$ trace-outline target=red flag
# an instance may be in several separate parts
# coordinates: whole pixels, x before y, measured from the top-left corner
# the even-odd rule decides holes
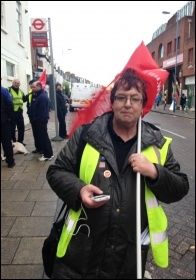
[[[149,112],[154,104],[157,93],[159,93],[168,77],[169,73],[165,70],[161,68],[156,64],[151,55],[149,51],[143,42],[136,48],[136,49],[123,69],[119,74],[117,74],[113,81],[105,88],[98,93],[96,98],[94,102],[87,108],[80,111],[78,118],[72,123],[72,127],[70,129],[70,136],[76,128],[84,123],[92,122],[94,118],[106,112],[111,110],[110,96],[110,92],[114,84],[121,75],[123,71],[127,69],[127,68],[131,68],[135,70],[139,77],[145,80],[147,85],[147,96],[148,100],[143,110],[143,116]]]
[[[42,73],[38,80],[38,81],[42,83],[42,87],[44,90],[46,83],[46,68]]]

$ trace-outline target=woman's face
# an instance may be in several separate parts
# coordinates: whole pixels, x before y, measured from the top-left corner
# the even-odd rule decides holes
[[[114,120],[113,120],[116,124],[117,125],[121,127],[131,127],[138,124],[137,123],[137,122],[142,113],[143,105],[143,97],[142,93],[137,90],[138,89],[132,87],[131,89],[127,91],[121,88],[119,88],[116,92],[114,97],[114,101],[112,105],[112,107],[114,114]]]

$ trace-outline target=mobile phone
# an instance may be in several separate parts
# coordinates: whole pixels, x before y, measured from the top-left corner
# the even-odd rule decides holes
[[[97,195],[99,196],[95,196],[91,197],[92,200],[96,202],[106,201],[110,199],[110,195]]]

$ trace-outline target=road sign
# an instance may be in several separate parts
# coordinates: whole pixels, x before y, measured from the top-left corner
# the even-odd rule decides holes
[[[47,38],[47,32],[32,32],[32,38]]]
[[[48,45],[47,32],[38,33],[36,32],[32,32],[32,45],[33,49],[35,47],[48,47]]]
[[[35,19],[31,19],[31,31],[32,47],[48,47],[47,30],[46,19],[42,18],[33,18]]]
[[[34,32],[47,31],[46,19],[42,18],[34,18],[32,19],[31,20],[31,31]]]

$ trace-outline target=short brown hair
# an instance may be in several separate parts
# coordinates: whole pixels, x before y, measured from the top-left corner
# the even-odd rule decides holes
[[[120,77],[115,83],[111,91],[110,100],[113,105],[114,99],[114,97],[116,92],[119,88],[123,88],[123,89],[128,91],[129,90],[133,87],[137,89],[140,92],[142,92],[143,98],[143,107],[144,107],[147,101],[147,94],[146,90],[147,86],[145,81],[140,78],[136,73],[136,71],[130,68],[129,68],[125,70]]]

